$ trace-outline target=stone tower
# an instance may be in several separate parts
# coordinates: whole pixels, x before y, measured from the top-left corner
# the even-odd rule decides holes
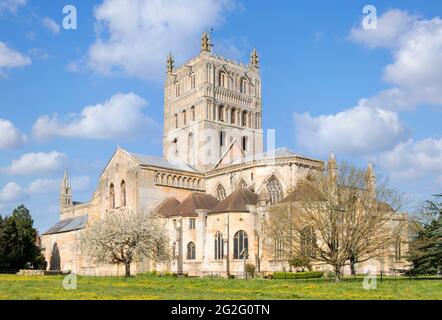
[[[223,160],[229,162],[241,157],[253,156],[263,151],[261,82],[259,68],[259,56],[254,48],[249,64],[245,65],[214,55],[208,34],[203,32],[201,40],[201,50],[199,55],[175,69],[172,54],[167,58],[167,74],[165,84],[163,153],[165,158],[171,161],[177,160],[182,161],[201,171],[212,169]]]
[[[63,179],[61,184],[60,191],[60,208],[63,209],[72,206],[72,190],[69,178],[68,172],[69,171],[65,170]]]

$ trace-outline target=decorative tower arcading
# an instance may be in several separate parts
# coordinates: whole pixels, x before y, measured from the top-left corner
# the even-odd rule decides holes
[[[254,48],[251,54],[250,61],[250,66],[257,68],[259,68],[259,56],[258,56],[256,48]]]
[[[365,176],[365,182],[367,190],[371,199],[376,199],[376,177],[372,162],[369,162],[368,165]]]
[[[203,34],[202,32],[201,43],[201,52],[211,52],[212,43],[211,45],[210,40],[210,39],[208,34],[205,31]]]
[[[335,185],[337,182],[337,172],[338,168],[335,156],[333,152],[331,152],[327,163],[327,170],[328,176]]]
[[[173,57],[171,53],[170,52],[167,58],[167,73],[168,75],[172,75],[172,74],[174,70],[174,61]]]
[[[64,176],[61,184],[60,191],[60,208],[67,208],[71,206],[72,206],[72,190],[67,169],[66,169],[64,173]]]

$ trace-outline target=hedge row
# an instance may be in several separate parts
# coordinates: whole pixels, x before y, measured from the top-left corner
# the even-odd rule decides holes
[[[320,278],[322,277],[324,273],[319,271],[309,271],[307,272],[274,272],[273,274],[273,278],[276,279],[303,279],[316,278]]]

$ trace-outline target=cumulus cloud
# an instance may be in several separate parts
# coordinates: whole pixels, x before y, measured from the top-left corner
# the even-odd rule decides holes
[[[156,80],[163,75],[165,71],[164,66],[166,57],[169,52],[173,53],[178,61],[183,61],[198,52],[200,33],[221,23],[225,11],[233,8],[235,0],[194,0],[190,1],[174,0],[135,0],[131,1],[105,0],[93,10],[99,32],[98,33],[97,40],[90,48],[88,54],[88,65],[92,70],[105,75],[121,74],[149,80]]]
[[[12,68],[23,67],[27,65],[31,64],[31,62],[30,58],[26,56],[21,53],[14,50],[8,47],[5,43],[0,41],[0,70],[3,68]]]
[[[42,20],[43,26],[53,33],[53,34],[57,34],[60,33],[61,28],[60,25],[56,23],[53,19],[46,17],[45,16]]]
[[[22,133],[14,126],[12,122],[8,121],[9,120],[0,119],[0,149],[4,149],[17,148],[21,147],[26,141],[26,135]]]
[[[421,105],[442,105],[442,20],[438,17],[429,20],[410,15],[406,12],[398,10],[389,10],[378,19],[378,26],[376,30],[366,30],[361,27],[355,28],[350,32],[350,38],[370,48],[380,47],[390,49],[395,60],[384,68],[383,77],[385,81],[393,85],[393,87],[380,92],[376,96],[361,100],[361,104],[368,106],[379,106],[386,109],[397,110],[409,109]]]
[[[61,179],[48,179],[42,178],[44,179],[37,179],[29,183],[29,185],[26,192],[30,194],[44,194],[51,193],[59,191],[61,183]],[[89,190],[91,182],[89,176],[75,176],[77,177],[72,177],[71,182],[73,192],[81,192]]]
[[[36,174],[57,172],[61,171],[65,164],[67,160],[67,156],[65,154],[55,151],[51,151],[53,152],[45,153],[41,152],[37,153],[31,153],[23,154],[20,158],[12,160],[11,164],[7,167],[2,169],[4,173],[12,175],[31,175]]]
[[[9,11],[13,13],[17,11],[18,8],[25,5],[26,4],[26,0],[1,0],[0,3],[0,13],[2,13],[4,11]]]
[[[22,189],[17,183],[13,182],[9,182],[1,189],[0,190],[0,204],[4,204],[13,202],[22,199],[24,194]]]
[[[412,180],[424,177],[432,177],[436,183],[442,179],[442,137],[439,139],[428,138],[422,140],[414,141],[413,139],[400,143],[391,150],[381,154],[377,158],[377,163],[383,168],[389,171],[393,178],[398,179]]]
[[[324,155],[331,151],[347,155],[363,155],[375,152],[383,151],[395,146],[398,142],[406,138],[408,134],[406,129],[399,119],[396,113],[377,108],[370,108],[362,106],[357,106],[338,113],[329,115],[322,115],[314,117],[307,113],[294,115],[296,135],[296,140],[299,145],[316,154]]]
[[[43,140],[58,137],[78,138],[101,139],[117,139],[134,137],[156,126],[155,122],[140,111],[148,104],[145,100],[133,93],[124,94],[118,93],[105,102],[90,106],[86,106],[79,115],[71,115],[64,119],[60,119],[57,114],[51,115],[46,115],[38,118],[33,127],[33,136],[39,140]]]
[[[56,191],[59,190],[60,182],[60,181],[52,179],[38,179],[33,181],[29,184],[29,185],[27,189],[28,193],[33,194],[42,194],[51,193]]]

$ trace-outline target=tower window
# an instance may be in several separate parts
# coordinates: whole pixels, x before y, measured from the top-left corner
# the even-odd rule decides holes
[[[246,126],[247,124],[247,113],[245,110],[242,114],[242,126]]]
[[[219,86],[224,87],[222,88],[227,88],[227,76],[225,72],[220,72],[219,77]]]
[[[235,118],[236,114],[236,110],[237,109],[233,108],[231,110],[231,118],[230,120],[231,124],[235,124],[236,123]]]
[[[176,113],[174,116],[174,122],[175,128],[178,128],[178,116]]]
[[[224,121],[224,106],[220,105],[222,106],[219,106],[219,107],[218,114],[219,112],[218,117],[219,121],[225,122]]]
[[[175,88],[176,93],[176,97],[179,97],[180,95],[180,87],[179,83],[180,82],[176,83]]]
[[[187,122],[187,113],[185,109],[182,113],[183,119],[183,125],[186,126]]]
[[[247,80],[244,78],[241,79],[240,88],[240,92],[244,94],[247,94]]]
[[[195,121],[195,108],[193,105],[190,110],[192,111],[190,111],[191,113],[191,120],[192,122]]]
[[[225,146],[226,134],[226,132],[225,131],[221,131],[220,134],[220,146]]]
[[[196,79],[195,74],[192,74],[191,77],[191,89],[194,89],[196,86]]]
[[[243,151],[247,151],[248,149],[248,137],[244,136],[242,138],[242,149]]]

